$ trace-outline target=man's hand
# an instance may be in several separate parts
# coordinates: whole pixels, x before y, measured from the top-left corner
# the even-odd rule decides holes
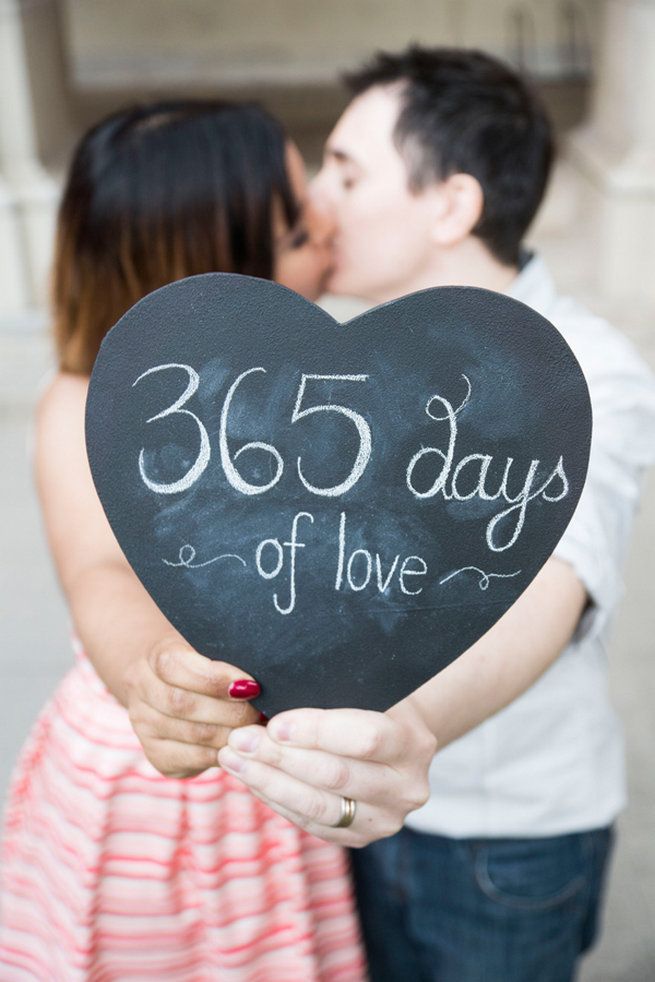
[[[359,847],[399,831],[408,813],[426,803],[429,793],[428,770],[436,748],[436,740],[413,706],[410,697],[386,713],[344,709],[332,710],[302,709],[285,712],[275,717],[266,727],[248,727],[229,734],[228,745],[218,754],[220,765],[244,782],[256,796],[282,815],[320,838],[349,846]],[[342,795],[357,802],[355,819],[350,827],[339,829],[332,827],[340,820]]]
[[[587,600],[585,589],[570,566],[554,557],[546,564],[529,587],[488,633],[445,669],[385,714],[355,710],[295,710],[278,715],[267,726],[234,732],[219,755],[219,764],[242,780],[273,809],[317,836],[351,846],[362,846],[398,831],[407,813],[421,806],[428,798],[428,770],[438,742],[441,748],[456,740],[521,695],[548,668],[570,640]],[[356,819],[348,829],[331,829],[341,816],[341,795],[357,801]]]
[[[131,723],[149,760],[158,771],[167,777],[184,778],[198,774],[217,763],[217,750],[224,746],[232,730],[257,721],[260,714],[246,700],[259,694],[259,685],[234,666],[206,658],[175,638],[156,643],[147,655],[131,663],[125,678],[125,700]]]

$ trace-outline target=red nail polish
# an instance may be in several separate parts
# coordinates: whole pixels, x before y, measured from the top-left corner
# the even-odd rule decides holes
[[[260,724],[265,726],[269,721],[269,717],[268,717],[262,712],[260,712],[259,715],[258,721]]]
[[[236,699],[251,699],[257,697],[261,692],[261,688],[258,682],[248,679],[240,679],[231,683],[228,688],[228,693],[231,698]]]

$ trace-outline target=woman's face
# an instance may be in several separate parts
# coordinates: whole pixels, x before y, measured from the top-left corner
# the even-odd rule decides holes
[[[290,183],[299,207],[299,216],[295,226],[288,228],[280,209],[276,209],[274,220],[275,251],[274,270],[274,279],[309,299],[315,300],[323,293],[332,268],[332,239],[334,231],[334,224],[330,216],[316,207],[308,198],[305,168],[300,154],[294,143],[287,143],[286,160]]]

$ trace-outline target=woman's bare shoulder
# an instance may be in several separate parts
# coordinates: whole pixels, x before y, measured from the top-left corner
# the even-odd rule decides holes
[[[36,407],[36,421],[39,429],[52,425],[57,426],[61,424],[83,419],[84,410],[90,379],[86,376],[58,371],[47,384],[40,395]]]
[[[69,407],[76,407],[85,402],[89,383],[88,376],[57,371],[49,381],[43,390],[38,401],[37,408],[39,412]]]

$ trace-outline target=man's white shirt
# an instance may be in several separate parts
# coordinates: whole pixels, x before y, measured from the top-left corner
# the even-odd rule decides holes
[[[592,449],[587,481],[573,519],[553,555],[571,564],[591,599],[573,640],[547,672],[516,701],[436,755],[430,771],[431,797],[427,804],[407,817],[407,825],[420,831],[457,837],[538,837],[599,828],[612,823],[626,801],[624,757],[621,730],[608,693],[606,640],[612,614],[622,591],[621,573],[644,470],[655,458],[655,380],[626,337],[570,298],[559,296],[543,260],[532,256],[507,292],[545,316],[558,328],[580,362],[590,390],[593,413]]]

